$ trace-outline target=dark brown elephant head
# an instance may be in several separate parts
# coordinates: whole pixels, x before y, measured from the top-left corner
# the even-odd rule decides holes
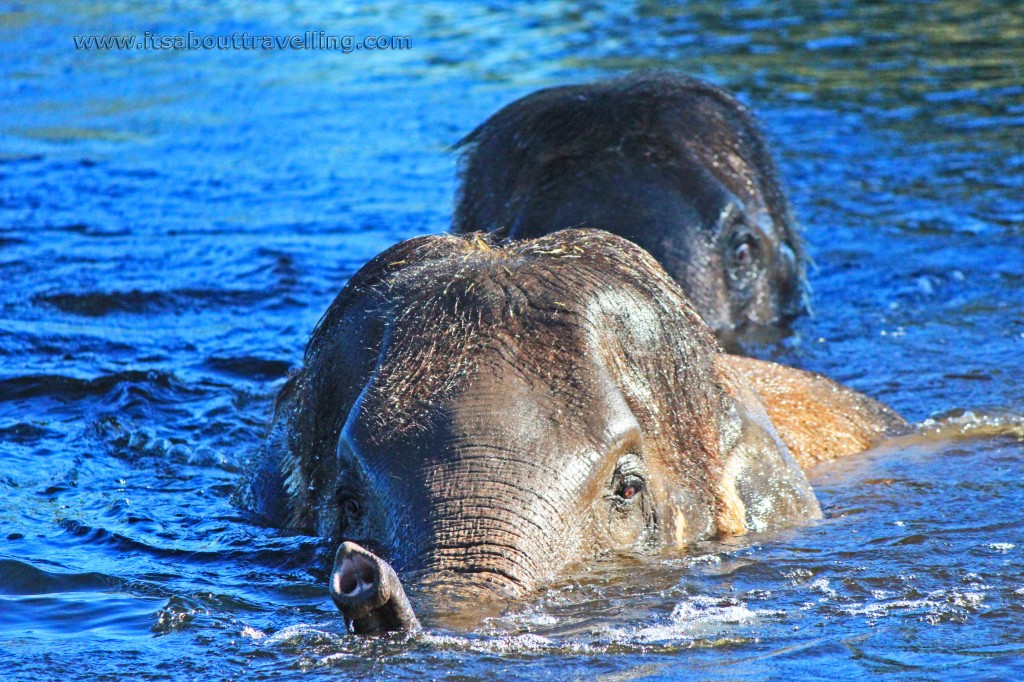
[[[453,223],[460,232],[486,231],[510,238],[533,238],[565,228],[584,226],[603,229],[628,238],[648,250],[684,289],[697,310],[720,337],[730,342],[740,337],[772,333],[806,308],[802,243],[770,154],[750,111],[724,90],[698,80],[671,73],[643,73],[625,78],[539,90],[502,108],[457,145],[463,150],[459,195]]]

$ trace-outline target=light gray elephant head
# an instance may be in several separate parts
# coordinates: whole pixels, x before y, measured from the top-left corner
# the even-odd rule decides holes
[[[821,512],[803,472],[774,429],[747,380],[721,363],[718,342],[676,284],[648,253],[623,238],[595,230],[566,230],[538,239],[499,246],[478,235],[419,237],[390,248],[361,269],[337,297],[311,336],[302,370],[281,389],[269,438],[242,486],[242,501],[273,524],[363,545],[365,554],[343,546],[332,582],[334,595],[357,629],[374,632],[403,617],[402,596],[369,594],[391,580],[382,557],[404,578],[460,590],[522,595],[598,555],[644,555],[684,547],[695,540],[816,518]]]

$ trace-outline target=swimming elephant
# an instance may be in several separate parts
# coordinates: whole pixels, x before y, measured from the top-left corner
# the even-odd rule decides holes
[[[749,110],[725,91],[704,82],[672,73],[654,73],[588,84],[543,89],[507,105],[455,145],[462,150],[460,181],[452,229],[463,234],[482,230],[507,238],[533,238],[565,228],[584,226],[603,229],[627,238],[648,250],[684,289],[700,314],[724,342],[776,336],[785,323],[806,310],[804,249],[771,157]]]
[[[532,240],[498,243],[482,235],[417,237],[384,251],[355,274],[322,317],[308,343],[302,368],[281,388],[267,439],[240,486],[240,502],[272,524],[341,541],[330,583],[331,594],[356,633],[415,628],[416,618],[398,577],[459,595],[523,595],[594,557],[679,551],[695,540],[777,527],[819,517],[819,506],[801,466],[863,449],[875,438],[905,425],[889,408],[817,375],[725,353],[682,291],[649,254],[626,239],[598,230],[566,230]]]

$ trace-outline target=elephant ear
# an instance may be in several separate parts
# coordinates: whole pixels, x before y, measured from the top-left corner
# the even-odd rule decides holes
[[[333,494],[338,473],[336,452],[339,434],[353,404],[371,376],[380,353],[388,309],[387,283],[402,270],[430,260],[440,260],[475,249],[487,248],[487,244],[461,237],[429,235],[406,240],[380,253],[356,272],[336,297],[315,328],[306,347],[302,369],[282,386],[275,402],[274,415],[262,445],[252,459],[234,497],[234,503],[272,525],[310,534],[332,526],[336,510],[323,502]]]
[[[715,357],[714,368],[722,393],[722,408],[718,434],[722,468],[717,487],[717,527],[720,535],[739,534],[748,531],[760,531],[821,517],[820,506],[802,468],[774,427],[756,392],[746,377],[727,362],[718,362],[724,355]]]
[[[281,388],[275,401],[274,414],[265,438],[257,454],[250,462],[243,475],[233,500],[236,505],[255,514],[263,521],[275,526],[288,527],[295,526],[294,513],[297,507],[296,486],[295,476],[289,476],[288,472],[301,472],[291,440],[292,433],[291,420],[298,406],[297,384],[301,381],[301,374],[290,378]]]
[[[805,470],[820,462],[863,451],[884,436],[898,435],[908,429],[908,423],[892,409],[866,396],[818,374],[752,358],[723,354],[716,359],[718,366],[745,378],[757,393],[776,431]]]

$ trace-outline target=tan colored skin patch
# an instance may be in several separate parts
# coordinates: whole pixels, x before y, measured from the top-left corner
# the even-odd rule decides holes
[[[719,484],[717,492],[717,513],[716,517],[718,536],[743,535],[747,530],[745,521],[746,509],[736,489],[735,481],[737,464],[731,461],[726,466],[722,479]]]
[[[685,547],[688,543],[686,535],[687,525],[685,515],[681,509],[677,509],[674,518],[674,536],[675,544],[679,547]]]
[[[909,428],[905,420],[885,405],[818,374],[746,357],[722,354],[715,360],[749,381],[760,398],[777,433],[793,454],[802,468],[806,470],[814,464],[863,451],[884,436],[897,435]]]

